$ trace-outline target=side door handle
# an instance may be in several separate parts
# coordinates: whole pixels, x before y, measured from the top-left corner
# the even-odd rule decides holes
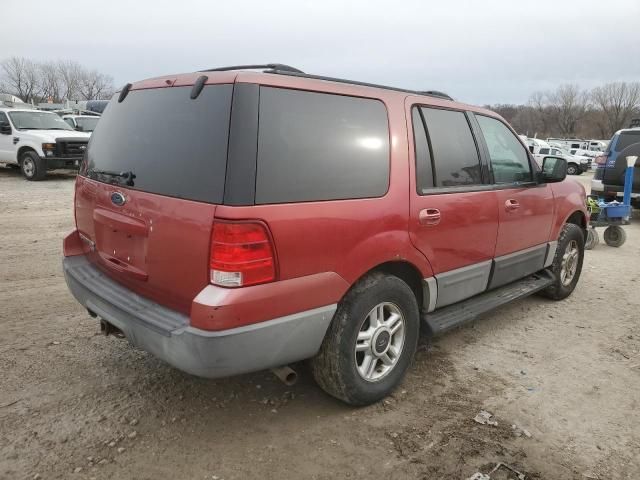
[[[513,199],[507,199],[505,203],[505,209],[508,211],[514,211],[520,208],[520,203]]]
[[[441,219],[441,214],[439,210],[435,208],[428,208],[420,210],[419,215],[419,223],[422,225],[427,225],[431,226],[439,224]]]

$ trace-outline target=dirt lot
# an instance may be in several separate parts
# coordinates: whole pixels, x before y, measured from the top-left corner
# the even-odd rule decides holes
[[[141,479],[260,479],[313,478],[465,479],[477,471],[487,472],[495,462],[504,461],[534,479],[636,479],[640,477],[640,220],[628,228],[628,242],[619,250],[602,245],[587,254],[581,282],[573,296],[559,304],[535,297],[506,306],[476,323],[432,342],[423,341],[415,363],[401,388],[384,403],[352,410],[322,393],[302,366],[300,383],[288,389],[267,372],[216,381],[196,379],[173,369],[143,352],[131,349],[125,341],[100,336],[98,325],[68,294],[61,272],[61,239],[72,227],[73,175],[56,174],[37,184],[24,181],[15,170],[0,169],[0,478]],[[476,424],[472,419],[482,408],[496,415],[497,426]]]

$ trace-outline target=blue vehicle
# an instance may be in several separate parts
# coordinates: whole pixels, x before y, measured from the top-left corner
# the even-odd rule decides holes
[[[625,176],[625,172],[627,167],[625,158],[620,153],[630,146],[640,143],[640,128],[630,128],[617,131],[613,136],[606,151],[603,155],[596,158],[596,163],[597,167],[591,185],[591,193],[603,198],[608,201],[617,200],[621,201],[623,196],[623,189]],[[640,160],[638,160],[635,165],[631,190],[631,204],[636,208],[640,208]]]
[[[587,250],[594,248],[599,241],[596,227],[606,227],[604,234],[604,239],[608,246],[618,247],[626,242],[626,234],[622,226],[629,224],[632,216],[631,200],[634,177],[638,175],[640,158],[640,142],[628,146],[619,152],[615,161],[617,165],[624,163],[622,202],[615,200],[609,201],[604,197],[592,194],[588,196],[587,203],[591,216],[585,246]]]

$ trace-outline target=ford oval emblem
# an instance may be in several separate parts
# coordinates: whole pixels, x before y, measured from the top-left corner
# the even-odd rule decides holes
[[[111,200],[114,205],[118,206],[122,206],[125,204],[126,200],[125,196],[121,193],[119,192],[115,192],[111,194]]]

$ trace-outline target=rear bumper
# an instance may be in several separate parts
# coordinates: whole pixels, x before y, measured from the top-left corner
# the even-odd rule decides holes
[[[210,378],[216,378],[272,368],[312,357],[317,353],[336,308],[334,304],[255,324],[219,331],[207,331],[192,327],[187,316],[169,309],[136,294],[107,277],[81,255],[63,258],[63,270],[68,287],[74,296],[82,305],[121,330],[132,345],[146,350],[174,367],[194,375]]]
[[[591,194],[607,194],[614,195],[621,198],[623,197],[623,192],[620,186],[612,185],[608,185],[604,184],[602,180],[592,179],[591,184]],[[636,191],[631,193],[631,198],[640,198],[640,192]]]

